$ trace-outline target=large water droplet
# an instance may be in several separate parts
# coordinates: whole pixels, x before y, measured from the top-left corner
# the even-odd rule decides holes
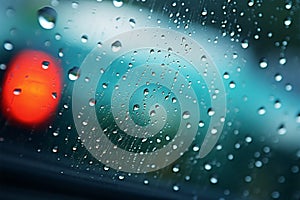
[[[120,41],[116,41],[112,43],[111,48],[113,52],[117,52],[121,49],[122,45]]]
[[[48,61],[43,61],[42,64],[42,68],[44,69],[48,69],[50,64],[50,62]]]
[[[78,79],[80,75],[80,71],[78,67],[75,67],[71,68],[68,72],[68,78],[72,81],[74,81]]]
[[[130,25],[133,29],[135,27],[136,23],[135,19],[131,18],[130,17],[129,22]]]
[[[118,8],[122,6],[123,5],[123,1],[121,0],[113,0],[113,5]]]
[[[287,131],[285,126],[283,125],[285,124],[281,124],[278,129],[279,130],[277,130],[279,135],[285,135]]]
[[[261,115],[263,115],[267,112],[266,111],[265,107],[260,107],[258,110],[258,114]]]
[[[182,115],[182,118],[185,119],[189,119],[190,117],[190,112],[188,111],[184,111]]]
[[[57,13],[53,8],[49,7],[44,7],[38,10],[38,21],[41,27],[45,29],[52,29],[56,26],[55,25],[57,18]]]
[[[14,46],[11,42],[7,41],[5,42],[4,42],[3,46],[5,50],[9,51],[13,50]]]
[[[21,94],[22,90],[21,88],[16,88],[15,90],[14,88],[13,94],[17,96]]]
[[[268,63],[266,59],[264,58],[261,59],[259,64],[260,68],[266,68],[268,65]]]
[[[244,39],[241,43],[242,48],[245,49],[249,47],[249,41],[246,39]]]

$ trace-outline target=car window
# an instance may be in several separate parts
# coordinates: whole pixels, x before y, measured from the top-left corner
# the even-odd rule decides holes
[[[255,0],[244,1],[142,0],[96,0],[80,1],[46,0],[14,1],[2,0],[1,4],[0,61],[1,98],[0,127],[0,157],[2,194],[9,198],[32,197],[41,197],[43,191],[54,198],[94,198],[98,196],[97,190],[110,197],[117,195],[148,198],[181,199],[300,199],[300,109],[299,105],[300,83],[300,20],[299,1],[268,1]],[[48,187],[56,188],[53,194]],[[59,189],[58,184],[66,189]]]

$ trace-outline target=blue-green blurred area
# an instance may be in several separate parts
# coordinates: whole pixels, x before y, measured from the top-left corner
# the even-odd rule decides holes
[[[42,129],[22,127],[12,123],[0,114],[0,173],[1,185],[9,190],[0,189],[1,193],[8,197],[18,198],[14,191],[22,191],[28,196],[40,196],[34,192],[36,185],[29,181],[31,174],[35,184],[43,181],[37,177],[51,177],[47,187],[65,181],[78,187],[86,186],[84,193],[76,192],[72,194],[72,189],[55,191],[62,195],[77,195],[78,199],[88,197],[93,198],[102,196],[94,191],[88,192],[89,185],[96,190],[107,186],[109,191],[118,191],[125,196],[131,194],[168,199],[300,199],[300,13],[300,1],[263,1],[259,0],[237,1],[168,0],[164,1],[152,0],[96,1],[32,0],[0,0],[0,78],[1,82],[0,93],[4,84],[3,78],[9,67],[9,63],[18,52],[24,49],[36,49],[49,53],[60,62],[63,72],[64,87],[61,100],[54,120]],[[89,80],[88,74],[79,74],[81,66],[91,51],[102,46],[109,39],[123,33],[150,27],[170,29],[184,34],[198,43],[209,56],[218,70],[214,73],[219,74],[225,89],[226,103],[226,115],[223,119],[224,127],[217,143],[211,152],[202,159],[198,154],[207,132],[211,117],[206,113],[211,104],[208,100],[210,96],[209,86],[205,87],[203,77],[188,68],[183,70],[183,77],[188,77],[192,88],[199,92],[195,95],[203,101],[201,105],[198,132],[190,147],[178,160],[166,167],[153,172],[137,174],[125,172],[108,167],[93,156],[82,142],[74,123],[72,109],[72,94],[77,78]],[[105,83],[115,85],[129,69],[128,64],[135,57],[128,54],[116,59],[107,73],[101,71],[103,66],[99,66],[99,73],[105,73],[97,88],[97,95],[90,104],[96,104],[95,109],[105,108],[97,115],[99,124],[105,127],[111,127],[112,133],[117,125],[109,121],[114,119],[110,111],[110,96],[114,88],[106,88]],[[158,87],[156,83],[147,85],[149,96],[155,91],[159,91],[160,95],[144,100],[145,84],[134,94],[139,103],[140,109],[132,109],[138,104],[131,99],[128,106],[130,110],[129,114],[135,123],[141,126],[149,125],[150,107],[145,106],[142,111],[142,104],[156,104],[167,94],[170,101],[174,94],[170,88]],[[165,132],[171,132],[170,138],[175,137],[180,118],[170,111],[168,114],[171,126],[165,128],[160,134],[164,137]],[[13,174],[27,179],[27,186],[12,183]],[[39,17],[45,6],[55,10],[44,14],[49,23],[39,21]],[[181,103],[169,101],[162,104],[172,111],[179,107]],[[123,149],[133,149],[132,144],[140,145],[129,139],[121,145]],[[111,136],[116,146],[120,137]],[[138,51],[148,56],[142,46]],[[144,59],[135,54],[137,62]],[[202,91],[196,81],[203,83]],[[163,60],[163,56],[158,55],[156,59]],[[114,50],[106,55],[113,56]],[[163,141],[158,148],[164,148]],[[150,143],[152,150],[156,143]],[[49,191],[46,186],[42,191]],[[172,61],[177,59],[170,56]],[[173,64],[175,69],[178,63]]]

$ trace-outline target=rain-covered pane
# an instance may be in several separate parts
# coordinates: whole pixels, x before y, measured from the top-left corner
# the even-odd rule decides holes
[[[2,0],[0,4],[0,23],[2,28],[0,34],[0,130],[0,196],[4,199],[105,199],[109,198],[152,199],[300,199],[300,1],[228,0],[224,1],[208,0],[78,0],[74,1],[52,0],[38,0],[18,1]]]

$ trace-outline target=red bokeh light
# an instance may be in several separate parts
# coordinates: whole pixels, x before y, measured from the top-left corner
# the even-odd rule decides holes
[[[8,66],[8,69],[4,78],[1,102],[2,111],[8,119],[25,125],[33,126],[45,124],[55,112],[61,96],[62,86],[61,69],[58,62],[53,57],[42,51],[30,50],[24,50],[16,55],[12,60]]]

